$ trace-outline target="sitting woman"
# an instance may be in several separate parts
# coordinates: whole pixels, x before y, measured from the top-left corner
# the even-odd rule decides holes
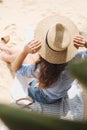
[[[51,104],[59,102],[62,102],[62,99],[66,101],[63,97],[67,97],[67,93],[70,88],[71,88],[72,84],[75,79],[73,78],[69,72],[68,68],[68,64],[73,62],[77,62],[83,59],[83,60],[87,58],[87,51],[82,51],[78,53],[77,52],[77,48],[82,47],[86,47],[87,49],[87,43],[82,36],[75,36],[80,34],[77,28],[72,21],[65,17],[59,16],[48,16],[50,17],[46,18],[40,22],[36,28],[34,38],[35,40],[29,42],[23,49],[19,54],[15,53],[14,59],[15,60],[10,60],[10,55],[5,53],[5,57],[3,54],[2,59],[7,62],[10,61],[11,65],[11,70],[27,78],[31,78],[32,79],[29,83],[28,92],[28,96],[32,98],[34,100],[42,104]],[[27,55],[30,55],[30,59],[27,60],[32,60],[32,64],[29,64],[25,65],[24,62],[25,58],[26,60]],[[5,52],[5,49],[1,50]],[[14,53],[13,52],[11,56],[14,55]],[[7,60],[6,58],[7,55]]]

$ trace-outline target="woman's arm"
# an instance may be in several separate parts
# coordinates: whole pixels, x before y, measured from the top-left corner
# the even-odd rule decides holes
[[[21,67],[24,60],[29,53],[34,54],[35,53],[39,50],[41,46],[41,42],[40,41],[36,41],[34,40],[30,42],[23,48],[23,49],[20,53],[12,64],[11,67],[12,71],[15,72]]]

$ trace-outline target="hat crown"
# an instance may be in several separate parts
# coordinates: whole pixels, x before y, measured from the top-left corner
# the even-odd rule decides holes
[[[74,25],[73,21],[68,18],[64,16],[61,16],[57,14],[52,16],[52,15],[47,17],[40,21],[36,28],[34,33],[34,37],[36,40],[40,40],[42,44],[42,45],[39,51],[38,52],[39,55],[43,58],[50,63],[57,64],[61,64],[65,63],[69,61],[74,57],[77,52],[77,50],[73,45],[73,38],[74,36],[79,34],[79,31],[75,24]]]
[[[64,27],[65,26],[59,23],[58,23],[52,26],[51,27],[48,31],[47,36],[47,43],[50,48],[55,51],[60,51],[65,50],[68,46],[70,42],[70,34],[66,28]]]

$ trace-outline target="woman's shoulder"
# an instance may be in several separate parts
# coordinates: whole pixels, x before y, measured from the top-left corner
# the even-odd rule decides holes
[[[77,63],[84,60],[87,60],[87,49],[85,50],[79,50],[75,56],[71,61],[72,62],[76,62]]]
[[[87,49],[83,49],[85,50],[79,50],[75,56],[75,57],[80,56],[78,57],[82,57],[82,55],[86,55],[87,57]]]

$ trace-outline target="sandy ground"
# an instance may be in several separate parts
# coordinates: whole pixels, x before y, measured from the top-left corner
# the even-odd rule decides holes
[[[18,45],[19,49],[23,43],[25,39],[25,30],[30,26],[35,25],[43,18],[52,14],[61,14],[67,16],[72,19],[84,36],[86,36],[87,34],[87,0],[0,0],[1,1],[0,4],[0,39],[2,36],[9,35],[10,35],[10,39],[11,37],[9,44],[13,45]],[[12,85],[13,79],[12,72],[11,74],[10,68],[8,64],[0,60],[0,102],[7,103],[9,103],[11,99],[11,96],[10,89]]]
[[[11,38],[9,43],[12,43],[18,45],[18,47],[20,47],[25,39],[25,30],[30,26],[35,25],[43,18],[52,14],[61,14],[67,16],[73,20],[81,32],[85,35],[87,34],[87,0],[48,0],[10,0],[0,0],[2,1],[0,4],[0,39],[2,36],[9,35],[10,35],[10,39]],[[8,103],[10,100],[10,89],[13,79],[12,75],[8,67],[8,64],[7,64],[2,61],[0,61],[0,98],[0,102],[3,102]]]
[[[20,49],[20,45],[22,45],[25,39],[25,30],[30,26],[36,25],[41,19],[52,14],[61,14],[67,16],[72,19],[79,29],[83,34],[85,37],[87,34],[87,0],[61,0],[21,0],[0,0],[3,2],[0,2],[0,39],[2,36],[9,35],[10,35],[10,40],[9,44],[13,45],[17,45]],[[11,97],[10,94],[10,89],[13,81],[13,77],[10,70],[8,66],[8,64],[0,60],[0,98],[0,102],[4,102],[7,103],[9,102]]]

